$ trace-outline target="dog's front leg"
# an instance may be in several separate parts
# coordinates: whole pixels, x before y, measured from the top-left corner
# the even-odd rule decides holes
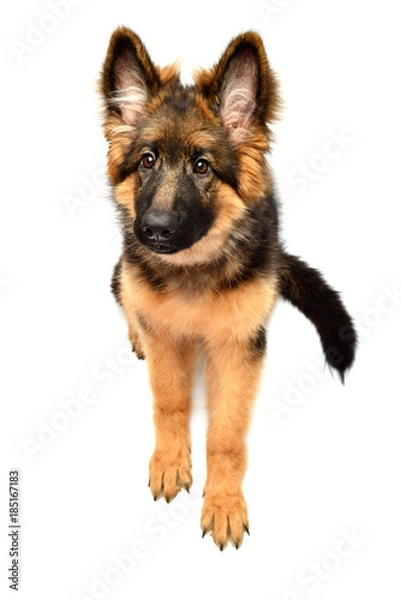
[[[194,362],[194,349],[190,343],[178,342],[168,338],[165,334],[161,335],[153,332],[144,332],[143,338],[154,401],[154,418],[156,442],[154,453],[150,461],[150,472],[149,485],[155,500],[163,496],[168,503],[177,495],[182,487],[189,491],[192,482],[191,470],[189,421],[191,388]]]
[[[207,372],[209,422],[207,441],[207,479],[204,490],[205,496],[201,522],[204,535],[209,531],[220,550],[224,549],[229,541],[238,548],[242,541],[245,530],[249,533],[247,508],[242,492],[242,481],[246,467],[246,453],[245,438],[249,423],[252,404],[256,393],[261,371],[265,343],[264,330],[260,329],[258,333],[250,339],[242,342],[230,341],[209,348]]]

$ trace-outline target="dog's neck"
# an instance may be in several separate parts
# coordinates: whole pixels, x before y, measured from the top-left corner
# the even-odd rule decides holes
[[[209,261],[190,264],[183,264],[178,261],[171,261],[168,256],[157,255],[139,242],[133,231],[131,221],[123,219],[124,257],[156,291],[178,290],[193,294],[209,291],[220,292],[237,286],[256,277],[265,276],[269,274],[279,251],[278,242],[278,226],[275,199],[270,195],[248,210],[246,217],[231,234],[216,255]],[[261,210],[265,213],[264,218],[260,218]]]

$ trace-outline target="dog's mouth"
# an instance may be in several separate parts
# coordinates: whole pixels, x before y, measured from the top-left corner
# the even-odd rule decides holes
[[[157,254],[166,254],[164,255],[173,254],[179,251],[177,250],[179,249],[172,247],[174,246],[163,244],[158,244],[147,244],[147,247],[153,252]]]

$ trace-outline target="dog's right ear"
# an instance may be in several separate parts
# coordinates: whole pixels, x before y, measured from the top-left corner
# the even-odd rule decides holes
[[[269,129],[265,129],[265,124],[269,124],[278,117],[280,106],[280,100],[276,78],[269,64],[262,39],[257,33],[250,31],[236,37],[228,46],[218,63],[209,70],[199,69],[195,75],[195,82],[205,97],[209,100],[212,110],[219,116],[233,143],[237,146],[246,141],[258,130],[264,131],[269,138],[270,134]]]
[[[106,58],[103,67],[100,83],[100,90],[104,100],[107,117],[116,117],[120,122],[120,131],[125,125],[127,129],[135,129],[144,111],[146,104],[150,97],[158,91],[162,84],[159,68],[153,64],[141,40],[134,32],[127,28],[121,27],[114,31],[111,37]],[[108,132],[106,127],[106,138]]]

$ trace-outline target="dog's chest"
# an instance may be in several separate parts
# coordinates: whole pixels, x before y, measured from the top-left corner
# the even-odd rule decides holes
[[[129,295],[132,300],[132,309],[146,321],[155,332],[165,332],[175,336],[181,336],[206,339],[217,342],[224,338],[248,339],[250,332],[256,331],[269,317],[277,297],[277,286],[275,276],[245,283],[232,289],[217,293],[209,290],[191,294],[178,289],[161,292],[156,291],[141,281],[131,280],[130,291]]]

